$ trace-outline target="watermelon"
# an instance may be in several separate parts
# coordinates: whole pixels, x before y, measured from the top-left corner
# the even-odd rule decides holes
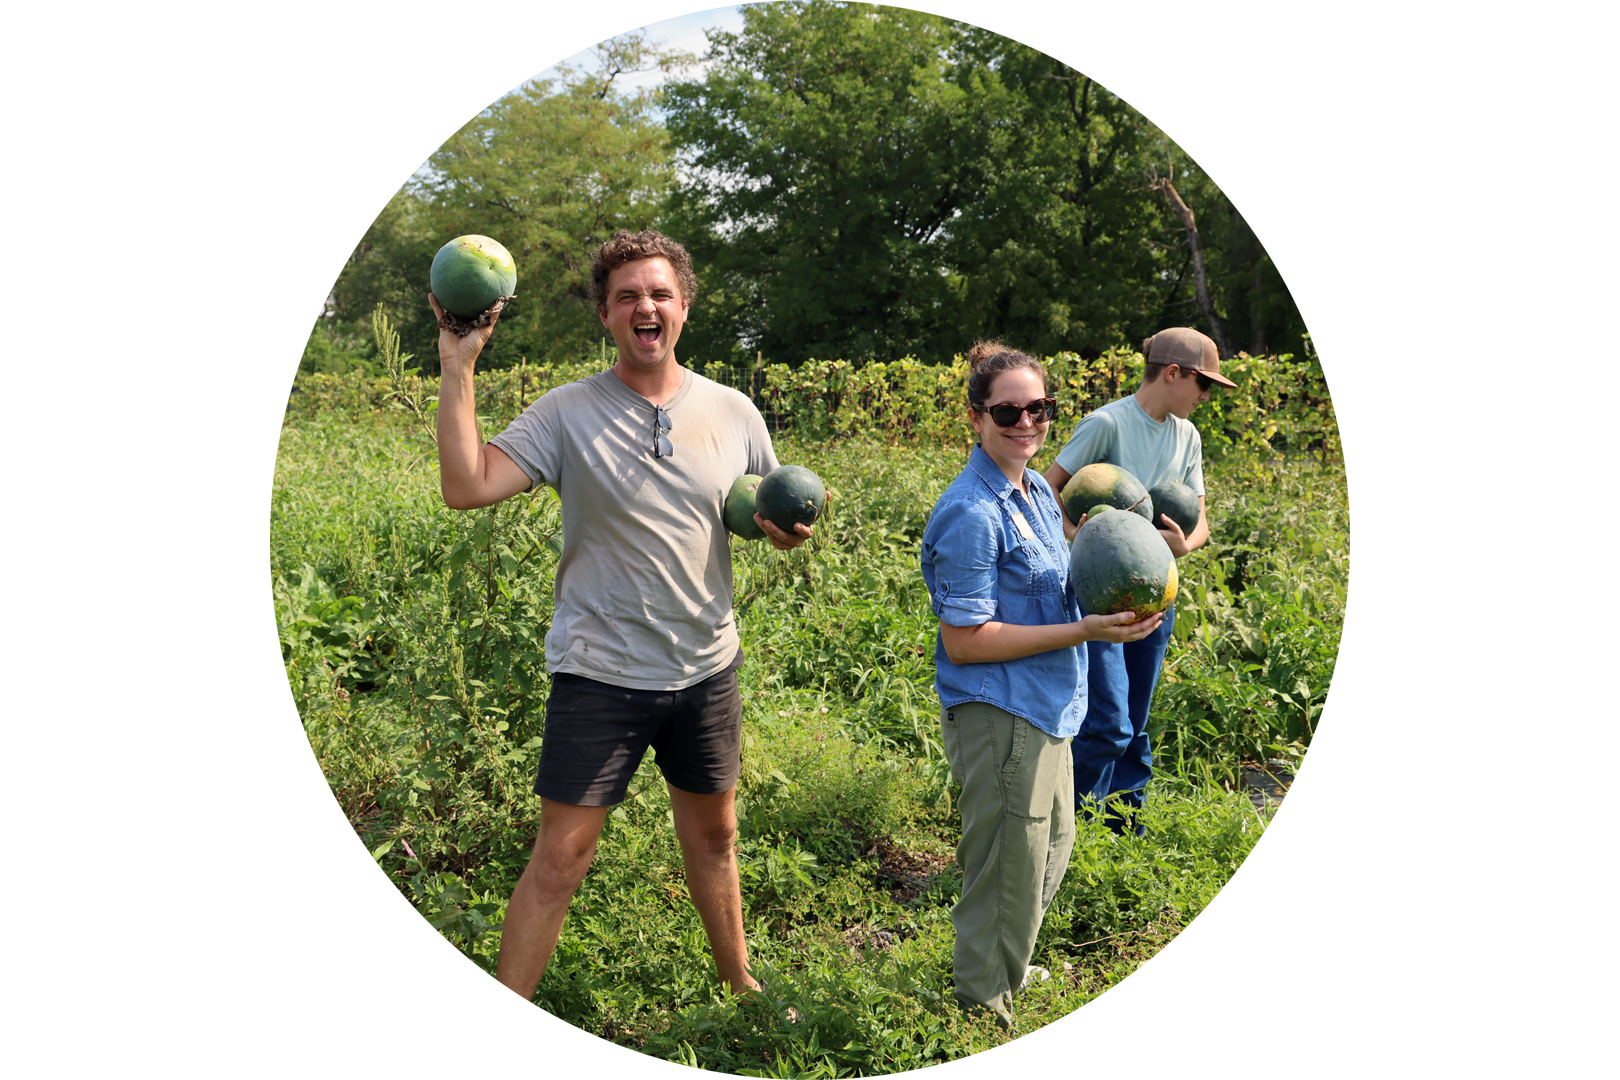
[[[826,501],[826,492],[822,481],[811,470],[798,466],[779,466],[764,477],[755,492],[756,507],[760,515],[790,534],[795,532],[794,525],[800,523],[810,526],[814,523]]]
[[[1157,514],[1166,514],[1179,525],[1185,535],[1190,535],[1196,527],[1200,517],[1200,508],[1198,498],[1189,486],[1178,481],[1169,480],[1156,485],[1149,493],[1156,514],[1152,520],[1155,527],[1164,527]]]
[[[1071,477],[1064,486],[1060,496],[1064,510],[1070,521],[1078,521],[1081,514],[1096,504],[1104,503],[1119,509],[1133,510],[1147,521],[1153,521],[1152,503],[1144,486],[1134,475],[1119,467],[1102,461],[1083,467]]]
[[[744,540],[757,540],[765,538],[766,534],[753,519],[756,509],[756,491],[763,478],[757,475],[746,474],[733,483],[724,502],[723,519],[728,531]]]
[[[1092,507],[1087,511],[1088,521],[1093,518],[1102,513],[1115,509],[1115,508],[1103,502]]]
[[[1178,586],[1177,562],[1162,536],[1148,521],[1134,513],[1101,513],[1076,533],[1071,548],[1071,583],[1083,609],[1087,614],[1115,614],[1131,610],[1140,619],[1167,608],[1174,600]]]
[[[474,319],[499,301],[514,294],[517,280],[515,261],[505,247],[486,236],[465,234],[450,241],[435,254],[430,271],[430,289],[443,310],[463,319]]]

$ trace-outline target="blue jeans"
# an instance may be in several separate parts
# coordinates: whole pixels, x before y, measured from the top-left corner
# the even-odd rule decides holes
[[[1145,831],[1134,812],[1145,806],[1145,788],[1151,776],[1152,759],[1149,735],[1146,730],[1151,701],[1174,625],[1174,607],[1169,608],[1158,630],[1144,639],[1126,644],[1092,641],[1086,643],[1088,666],[1088,708],[1079,732],[1072,741],[1076,806],[1084,812],[1088,821],[1107,799],[1111,804],[1104,822],[1117,833],[1127,828],[1127,814],[1138,835]]]

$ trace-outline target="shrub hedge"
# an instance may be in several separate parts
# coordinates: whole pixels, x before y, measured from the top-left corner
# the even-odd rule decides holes
[[[798,366],[762,363],[751,367],[695,364],[707,376],[749,394],[776,433],[789,433],[804,441],[874,438],[890,443],[962,446],[972,434],[964,421],[967,363],[959,357],[948,365],[927,365],[911,359],[860,364],[842,360],[810,361]],[[1263,458],[1308,453],[1336,461],[1342,452],[1326,383],[1317,357],[1240,355],[1224,363],[1222,372],[1238,384],[1237,389],[1218,389],[1196,415],[1206,459],[1218,460],[1235,455]],[[1144,357],[1138,352],[1116,348],[1090,361],[1070,352],[1046,358],[1049,386],[1067,423],[1135,389],[1141,378]],[[491,431],[499,429],[551,387],[602,371],[605,359],[546,366],[529,366],[479,373],[474,380],[478,411]],[[294,381],[289,411],[306,417],[331,409],[348,411],[386,408],[392,395],[389,380],[358,371],[341,374],[304,374]],[[436,393],[437,379],[410,376],[412,391],[425,398]]]

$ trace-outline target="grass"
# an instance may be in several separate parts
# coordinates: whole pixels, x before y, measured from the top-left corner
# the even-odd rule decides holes
[[[967,1055],[1009,1038],[989,1021],[963,1017],[952,1000],[950,907],[957,892],[955,793],[939,745],[932,659],[934,625],[915,560],[932,503],[964,463],[960,449],[852,443],[807,446],[779,438],[778,457],[816,470],[836,494],[809,550],[781,555],[762,543],[733,545],[737,606],[744,648],[744,768],[738,798],[745,923],[766,1001],[741,1004],[720,993],[697,914],[687,899],[662,778],[645,762],[609,823],[535,1002],[580,1028],[668,1060],[751,1075],[836,1076],[911,1069]],[[452,512],[441,504],[426,442],[396,414],[327,411],[287,420],[278,465],[272,519],[272,580],[289,679],[310,741],[345,813],[398,888],[474,962],[492,971],[506,898],[526,860],[539,810],[531,786],[548,680],[542,662],[560,523],[551,493],[522,496],[492,511]],[[1307,747],[1336,653],[1348,559],[1343,474],[1329,465],[1238,460],[1210,468],[1212,543],[1182,566],[1186,590],[1153,719],[1162,770],[1151,788],[1145,837],[1119,837],[1082,822],[1072,861],[1034,957],[1056,976],[1019,998],[1020,1031],[1028,1031],[1077,1008],[1134,970],[1200,912],[1246,856],[1265,826],[1237,783],[1244,762],[1297,758]]]

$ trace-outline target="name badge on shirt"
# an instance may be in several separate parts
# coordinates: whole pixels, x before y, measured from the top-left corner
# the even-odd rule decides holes
[[[1011,516],[1014,524],[1021,536],[1026,540],[1034,540],[1035,536],[1031,527],[1024,516],[1021,511],[1014,511]]]

